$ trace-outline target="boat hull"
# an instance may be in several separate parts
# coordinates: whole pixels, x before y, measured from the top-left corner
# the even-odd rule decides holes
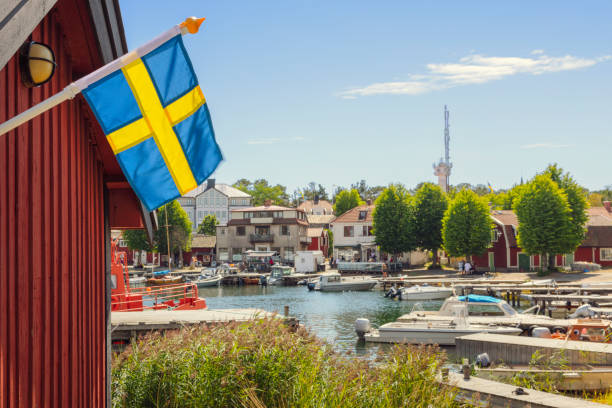
[[[447,290],[423,291],[402,291],[401,294],[400,300],[405,301],[435,300],[442,300],[447,298],[453,295],[453,291],[449,289]]]
[[[340,284],[329,284],[322,286],[318,285],[314,289],[324,292],[331,292],[354,291],[367,291],[372,289],[378,282],[374,282],[365,281],[363,282],[339,283]]]
[[[384,326],[377,330],[373,330],[365,334],[364,339],[369,342],[390,343],[425,344],[436,344],[446,346],[455,346],[455,339],[462,336],[477,333],[487,332],[496,334],[515,335],[519,335],[523,330],[508,327],[500,328],[467,328],[463,329],[451,328],[447,329],[437,328],[432,329],[426,328],[400,328],[402,327],[386,328]]]
[[[198,288],[203,287],[207,287],[218,286],[223,278],[221,277],[215,277],[213,278],[201,280],[197,280],[192,283],[196,284]]]

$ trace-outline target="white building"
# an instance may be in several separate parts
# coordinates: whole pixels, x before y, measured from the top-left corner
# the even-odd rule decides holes
[[[354,260],[366,261],[375,255],[377,260],[380,259],[380,254],[377,246],[375,242],[375,237],[372,232],[372,213],[375,207],[372,205],[361,205],[350,210],[338,217],[331,223],[333,235],[334,252],[333,254],[334,258],[347,261]]]
[[[243,192],[227,184],[216,184],[214,179],[209,179],[204,183],[177,200],[188,215],[192,223],[194,231],[197,227],[207,215],[215,215],[218,221],[220,226],[226,226],[229,219],[230,211],[252,206],[252,197],[248,194]]]

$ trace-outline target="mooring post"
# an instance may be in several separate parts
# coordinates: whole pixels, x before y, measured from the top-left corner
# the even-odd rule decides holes
[[[508,303],[512,302],[510,300],[510,291],[507,291],[506,294],[506,299],[507,303]]]
[[[286,305],[284,307],[284,316],[287,317],[289,316],[289,307],[290,306]]]
[[[517,307],[521,308],[519,307],[521,307],[520,303],[521,291],[518,291],[517,294]]]

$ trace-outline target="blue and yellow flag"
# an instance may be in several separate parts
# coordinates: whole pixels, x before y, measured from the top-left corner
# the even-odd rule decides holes
[[[132,188],[149,211],[156,209],[193,189],[211,175],[222,159],[221,151],[216,141],[207,105],[182,40],[180,33],[145,55],[84,89],[83,93],[98,120],[119,163]]]

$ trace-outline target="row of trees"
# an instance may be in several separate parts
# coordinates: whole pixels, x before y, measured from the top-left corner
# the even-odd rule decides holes
[[[373,218],[376,241],[383,251],[394,254],[420,249],[433,252],[433,266],[437,265],[437,251],[442,248],[453,257],[468,257],[485,252],[490,245],[493,225],[490,216],[491,203],[486,195],[479,195],[468,187],[445,195],[438,186],[424,182],[413,195],[401,185],[391,185],[382,192],[377,200]],[[588,206],[586,191],[554,163],[525,184],[518,185],[507,194],[510,202],[508,206],[515,211],[519,222],[517,241],[520,248],[529,255],[539,254],[543,260],[542,266],[552,268],[555,254],[573,253],[584,239],[588,217],[586,210]]]

